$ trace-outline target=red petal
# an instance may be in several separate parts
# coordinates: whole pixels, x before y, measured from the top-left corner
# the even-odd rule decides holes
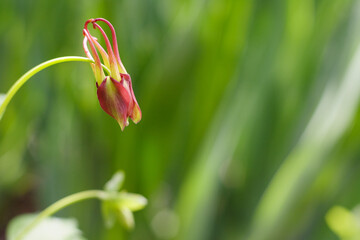
[[[133,109],[133,102],[131,92],[121,83],[110,77],[106,77],[98,88],[97,90],[97,94],[99,101],[100,105],[104,111],[117,120],[122,130],[128,125],[128,121],[127,121],[129,109]],[[109,79],[112,81],[107,81]]]
[[[133,92],[131,78],[129,74],[120,74],[122,79],[124,80],[128,83],[131,96],[133,103],[131,108],[129,108],[129,112],[128,113],[129,117],[133,120],[134,123],[138,123],[141,119],[142,118],[142,114],[139,106]]]

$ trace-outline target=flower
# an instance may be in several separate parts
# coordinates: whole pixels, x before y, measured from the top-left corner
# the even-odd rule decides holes
[[[147,200],[144,196],[137,194],[133,193],[129,193],[124,190],[121,190],[121,188],[125,179],[125,175],[123,171],[117,171],[113,176],[105,185],[104,190],[107,194],[106,198],[102,200],[102,214],[104,219],[105,225],[109,228],[113,227],[116,221],[120,223],[129,230],[133,228],[135,223],[134,219],[133,212],[143,209],[147,204]]]
[[[100,105],[104,111],[118,121],[122,131],[129,123],[128,118],[130,117],[134,123],[138,123],[141,120],[142,114],[133,92],[131,78],[122,63],[119,54],[115,30],[111,23],[105,19],[100,18],[86,20],[83,31],[84,37],[83,45],[86,56],[94,61],[91,65],[93,71],[96,79],[97,93]],[[91,35],[88,29],[88,23],[92,23],[94,29],[98,29],[102,35],[105,41],[107,51],[99,44],[96,38]],[[112,46],[105,32],[97,23],[98,21],[105,22],[110,29],[112,34]],[[99,51],[105,66],[109,69],[109,76],[105,76],[98,52]],[[88,42],[90,46],[91,54],[88,48]]]

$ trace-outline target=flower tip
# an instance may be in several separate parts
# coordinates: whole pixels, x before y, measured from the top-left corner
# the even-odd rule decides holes
[[[124,131],[125,127],[126,127],[130,124],[129,123],[128,119],[117,118],[113,117],[118,123],[120,127],[121,131]]]
[[[120,127],[121,131],[124,131],[125,128],[128,124],[125,123],[125,125],[122,121],[118,121],[118,123]]]
[[[88,30],[87,29],[87,25],[90,23],[92,23],[96,20],[92,18],[90,19],[89,19],[85,22],[84,27],[84,29]]]
[[[142,118],[142,114],[140,108],[137,103],[136,103],[133,109],[133,111],[131,115],[130,116],[130,117],[135,124],[138,124],[136,123],[140,122],[141,118]]]

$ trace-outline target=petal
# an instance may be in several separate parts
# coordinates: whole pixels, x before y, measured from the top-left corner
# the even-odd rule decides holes
[[[132,85],[131,78],[129,74],[121,74],[122,79],[126,81],[128,83],[129,89],[133,103],[131,108],[128,113],[129,116],[136,125],[140,120],[141,120],[142,116],[141,110],[134,95]]]
[[[130,116],[130,117],[135,124],[136,124],[141,120],[142,116],[142,114],[140,108],[137,103],[133,105],[135,106],[134,107],[131,115]]]
[[[132,104],[132,98],[131,94],[128,89],[123,86],[123,84],[110,77],[106,77],[98,88],[97,90],[97,94],[99,101],[100,105],[104,111],[117,120],[122,130],[128,125],[128,119],[127,121],[129,108]]]

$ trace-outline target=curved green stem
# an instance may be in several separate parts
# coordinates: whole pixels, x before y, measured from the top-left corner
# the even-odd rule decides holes
[[[54,203],[37,215],[37,216],[27,227],[22,230],[16,238],[16,240],[20,240],[24,238],[31,230],[43,220],[48,217],[52,215],[58,211],[72,204],[88,199],[96,199],[103,200],[108,198],[108,193],[104,191],[98,190],[87,190],[89,191],[85,191],[73,194],[62,199]]]
[[[48,67],[59,63],[68,62],[78,61],[81,62],[94,62],[94,61],[90,59],[85,57],[71,56],[67,56],[65,57],[61,57],[49,60],[38,65],[33,68],[27,72],[15,82],[7,93],[1,105],[0,106],[0,119],[7,106],[15,94],[20,88],[23,84],[27,82],[32,76],[44,69]],[[110,73],[108,69],[103,65],[104,70],[110,75]]]

